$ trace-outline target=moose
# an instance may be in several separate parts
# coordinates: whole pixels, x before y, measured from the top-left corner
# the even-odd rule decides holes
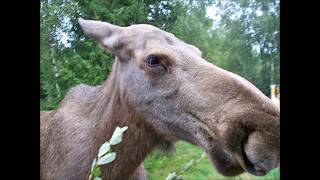
[[[280,165],[280,110],[263,93],[247,80],[233,73],[215,66],[202,58],[202,52],[194,46],[186,43],[170,33],[148,24],[138,24],[125,27],[121,27],[110,23],[94,20],[86,20],[79,17],[78,22],[86,35],[95,40],[104,48],[115,56],[111,73],[103,84],[98,86],[78,85],[70,89],[56,110],[40,112],[41,125],[40,164],[40,177],[45,180],[58,179],[68,179],[72,180],[87,179],[89,174],[92,161],[96,156],[101,145],[111,138],[113,132],[117,126],[123,127],[128,126],[121,143],[112,147],[117,154],[116,160],[109,164],[102,165],[102,178],[108,180],[147,180],[147,173],[143,166],[143,161],[154,149],[158,148],[166,152],[173,151],[175,142],[183,140],[203,148],[218,172],[225,176],[235,176],[245,172],[258,176],[263,176]]]

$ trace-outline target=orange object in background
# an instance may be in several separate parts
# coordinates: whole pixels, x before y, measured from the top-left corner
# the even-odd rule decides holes
[[[271,98],[272,102],[274,102],[276,104],[279,109],[280,109],[280,85],[276,85],[274,84],[270,86],[271,90]]]

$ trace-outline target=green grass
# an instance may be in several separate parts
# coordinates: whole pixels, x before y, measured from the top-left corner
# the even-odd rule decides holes
[[[175,171],[181,168],[192,159],[199,159],[204,150],[194,145],[185,142],[181,142],[176,143],[176,152],[169,155],[165,155],[157,150],[150,155],[144,162],[144,166],[148,172],[148,180],[164,180],[170,172]],[[233,177],[225,177],[219,174],[214,168],[209,159],[206,157],[199,162],[199,163],[194,165],[187,171],[182,174],[183,178],[187,180],[279,180],[280,172],[279,168],[276,169],[270,172],[264,177],[259,177],[244,173],[239,176]]]

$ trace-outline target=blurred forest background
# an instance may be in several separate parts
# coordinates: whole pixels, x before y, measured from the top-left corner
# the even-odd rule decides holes
[[[279,84],[280,54],[280,27],[279,0],[153,0],[40,0],[40,43],[41,47],[40,54],[41,71],[40,93],[40,110],[50,110],[55,108],[70,88],[78,84],[83,83],[90,85],[98,85],[105,81],[110,73],[114,57],[99,47],[97,43],[85,36],[77,21],[78,16],[88,19],[105,21],[122,26],[142,23],[151,24],[174,34],[179,38],[198,47],[203,53],[203,58],[214,64],[244,77],[254,84],[268,96],[270,96],[270,84]],[[179,166],[178,162],[182,164],[188,162],[188,158],[200,156],[202,150],[182,142],[177,145],[177,151],[181,156],[180,160],[175,156],[164,157],[156,152],[147,159],[145,163],[151,179],[164,179],[169,172],[174,170]],[[206,161],[202,164],[198,164],[201,169],[186,177],[200,177],[212,179],[225,179],[221,176],[217,176],[210,163]],[[267,179],[279,179],[279,169],[266,176]],[[256,177],[245,175],[236,178],[248,179]],[[183,158],[184,153],[188,154]],[[159,173],[164,173],[162,177]]]
[[[225,0],[221,1],[205,0],[128,0],[40,0],[41,6],[40,12],[41,20],[40,42],[41,46],[40,56],[41,70],[40,96],[41,110],[54,109],[68,90],[73,86],[80,83],[95,85],[101,84],[107,77],[110,72],[113,61],[112,55],[99,48],[98,44],[84,35],[77,21],[78,16],[87,19],[102,20],[122,26],[128,26],[132,24],[145,23],[154,25],[162,29],[173,33],[181,39],[200,48],[205,59],[218,66],[243,76],[254,84],[267,95],[270,96],[270,84],[279,84],[280,49],[279,16],[279,0]]]

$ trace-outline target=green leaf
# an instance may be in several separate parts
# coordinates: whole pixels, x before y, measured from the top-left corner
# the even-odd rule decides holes
[[[167,176],[165,180],[170,180],[174,179],[177,175],[176,172],[172,172],[174,173],[171,173]]]
[[[109,142],[106,142],[100,147],[98,155],[99,158],[105,154],[110,150],[110,146]]]
[[[126,127],[121,128],[122,133],[123,132],[127,130],[128,128],[128,126],[124,126]]]
[[[122,136],[124,131],[126,131],[128,127],[126,126],[122,128],[117,127],[114,132],[110,140],[110,144],[113,145],[119,144],[122,140]]]
[[[91,171],[92,173],[96,164],[96,158],[95,158],[92,163],[91,167]]]
[[[114,152],[110,152],[112,153],[109,153],[105,155],[98,159],[97,165],[103,165],[111,162],[115,160],[116,156],[116,153]]]
[[[95,169],[95,170],[93,174],[93,176],[98,177],[101,175],[101,170],[99,166],[96,168]]]

